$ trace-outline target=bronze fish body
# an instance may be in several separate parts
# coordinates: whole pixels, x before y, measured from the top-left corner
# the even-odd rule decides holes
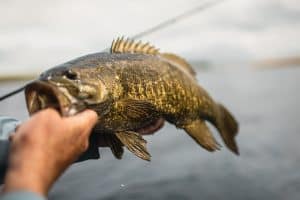
[[[110,53],[97,53],[84,56],[55,67],[42,74],[38,81],[27,86],[25,90],[28,110],[31,114],[46,107],[54,107],[64,115],[71,115],[87,108],[95,110],[98,114],[100,119],[93,132],[103,135],[108,140],[113,153],[117,158],[121,158],[123,153],[122,144],[139,157],[146,160],[150,160],[150,155],[146,148],[146,141],[135,131],[148,125],[161,117],[173,124],[178,128],[184,129],[197,143],[209,151],[216,151],[220,146],[216,141],[204,121],[210,121],[218,130],[227,147],[238,155],[238,148],[234,139],[238,131],[238,125],[235,119],[224,106],[215,102],[204,89],[200,87],[195,77],[195,73],[191,66],[183,59],[173,54],[161,53],[156,49],[148,44],[137,43],[131,40],[119,39],[113,42]]]

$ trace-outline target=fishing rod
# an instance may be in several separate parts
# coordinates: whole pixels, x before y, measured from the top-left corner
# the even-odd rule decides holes
[[[177,23],[182,20],[187,18],[201,11],[203,11],[213,7],[227,0],[215,0],[213,1],[207,1],[198,6],[186,11],[179,15],[170,18],[146,30],[132,36],[131,38],[133,39],[137,39],[146,36],[163,29],[169,26]],[[36,80],[31,80],[31,81],[20,87],[8,93],[1,96],[0,97],[0,101],[1,101],[14,95],[24,90],[27,85],[31,83]]]

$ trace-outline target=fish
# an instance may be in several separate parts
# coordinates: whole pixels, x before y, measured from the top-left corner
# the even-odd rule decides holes
[[[120,37],[112,42],[109,52],[94,53],[77,58],[52,68],[42,73],[38,79],[26,86],[25,93],[27,109],[31,115],[43,109],[51,107],[59,111],[62,116],[70,116],[87,109],[91,109],[97,112],[99,119],[93,130],[93,134],[99,134],[106,140],[116,158],[121,159],[124,152],[124,146],[136,156],[144,160],[150,161],[151,156],[146,147],[147,142],[137,130],[150,125],[162,118],[168,122],[183,130],[199,145],[211,152],[220,150],[221,146],[217,141],[208,127],[207,122],[211,123],[218,131],[226,146],[235,154],[240,155],[235,138],[238,132],[238,123],[232,114],[221,104],[213,100],[206,90],[200,86],[196,78],[196,72],[184,58],[172,53],[161,53],[160,50],[148,43],[138,42],[128,38]]]

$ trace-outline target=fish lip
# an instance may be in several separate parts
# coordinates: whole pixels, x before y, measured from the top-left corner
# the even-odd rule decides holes
[[[38,80],[29,84],[25,88],[25,95],[27,108],[30,115],[31,115],[43,109],[48,108],[53,108],[59,112],[63,116],[70,116],[75,114],[85,109],[86,108],[83,102],[79,101],[73,97],[68,93],[67,89],[59,87],[51,82],[47,81]],[[46,103],[41,102],[41,97]]]

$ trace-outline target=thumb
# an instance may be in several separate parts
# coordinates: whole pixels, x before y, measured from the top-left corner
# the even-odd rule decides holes
[[[70,124],[71,128],[72,126],[74,131],[75,130],[89,134],[91,130],[97,122],[98,120],[98,116],[96,112],[92,110],[84,110],[84,111],[73,116],[66,118],[65,119],[68,124]]]

